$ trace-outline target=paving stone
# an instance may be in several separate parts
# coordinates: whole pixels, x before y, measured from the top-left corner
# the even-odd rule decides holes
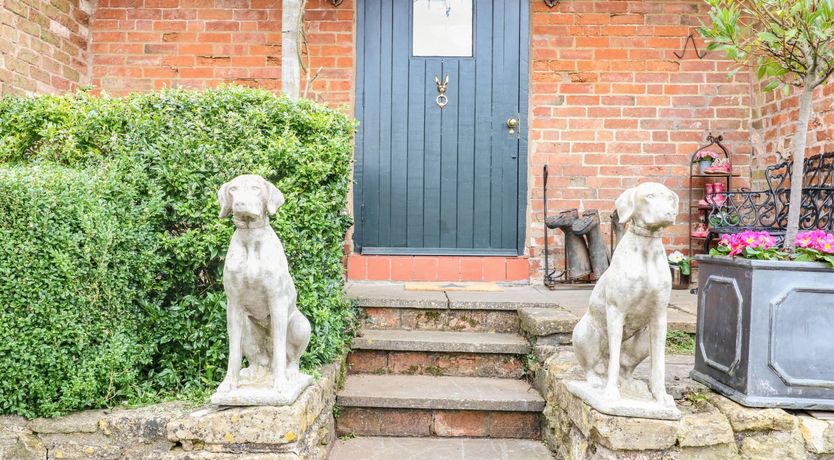
[[[426,460],[430,459],[455,460],[551,460],[555,457],[540,441],[497,439],[416,438],[401,438],[389,437],[383,438],[362,437],[354,439],[337,441],[330,456],[330,460]]]
[[[714,393],[709,393],[708,398],[710,403],[714,406],[728,418],[735,432],[748,431],[768,431],[772,430],[781,431],[791,431],[795,429],[797,424],[797,419],[781,409],[771,409],[749,408],[740,405],[729,399]]]
[[[343,407],[411,408],[418,409],[473,410],[526,411],[540,412],[544,407],[544,401],[537,391],[524,381],[509,379],[458,377],[437,377],[414,375],[350,375],[346,380],[344,388],[338,393],[338,404]]]
[[[557,307],[551,308],[520,308],[518,312],[523,330],[530,336],[549,336],[555,334],[571,334],[575,325],[580,320],[577,316],[570,312]]]
[[[446,309],[448,305],[448,300],[444,292],[430,291],[407,291],[402,284],[382,283],[348,283],[345,289],[348,296],[355,301],[361,307],[417,308],[426,309]]]
[[[353,341],[353,349],[377,350],[414,351],[425,351],[442,352],[527,354],[531,350],[528,341],[517,334],[484,333],[470,332],[407,330],[366,330]]]

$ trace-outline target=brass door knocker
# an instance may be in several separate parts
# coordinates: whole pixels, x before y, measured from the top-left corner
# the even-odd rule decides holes
[[[448,98],[445,94],[449,81],[449,77],[447,74],[444,81],[441,81],[439,77],[435,75],[435,80],[437,88],[438,94],[436,98],[436,103],[442,110],[448,103]]]

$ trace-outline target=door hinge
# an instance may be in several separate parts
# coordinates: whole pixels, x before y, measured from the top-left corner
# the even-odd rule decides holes
[[[363,204],[361,205],[360,206],[360,223],[363,224],[364,224],[365,216],[365,211],[364,213],[365,205]]]

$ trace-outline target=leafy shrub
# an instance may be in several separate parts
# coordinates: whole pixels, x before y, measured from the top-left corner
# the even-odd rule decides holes
[[[58,414],[78,407],[101,406],[133,395],[142,369],[150,363],[150,337],[143,325],[144,308],[155,307],[159,297],[153,288],[163,260],[158,253],[159,241],[148,221],[149,214],[163,209],[157,197],[140,197],[135,189],[113,178],[111,174],[76,171],[54,166],[0,168],[0,364],[0,412],[29,416]]]
[[[184,393],[199,395],[213,388],[224,375],[226,358],[225,305],[221,276],[224,257],[233,228],[231,221],[218,219],[217,189],[226,181],[242,173],[257,173],[278,185],[287,201],[271,222],[283,242],[298,291],[298,305],[313,324],[313,337],[301,364],[309,370],[334,359],[345,349],[355,315],[342,290],[342,240],[351,220],[346,213],[352,153],[351,140],[354,124],[344,115],[307,101],[293,102],[264,91],[230,87],[200,93],[177,90],[135,95],[120,99],[92,97],[84,93],[23,99],[9,98],[0,100],[0,163],[54,163],[74,169],[109,167],[124,183],[148,196],[158,195],[163,207],[147,211],[163,266],[146,297],[151,300],[159,292],[160,303],[146,302],[145,316],[150,358],[141,375],[157,395]]]

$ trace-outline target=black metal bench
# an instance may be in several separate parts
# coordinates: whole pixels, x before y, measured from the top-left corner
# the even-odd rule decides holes
[[[755,191],[741,190],[709,195],[706,200],[712,205],[708,215],[709,232],[704,248],[709,249],[711,241],[719,235],[737,233],[748,230],[761,231],[768,231],[781,242],[784,238],[788,215],[792,161],[787,161],[767,167],[765,173],[767,190]],[[802,189],[802,207],[800,215],[800,230],[821,229],[830,232],[834,229],[834,151],[806,158]],[[724,202],[720,201],[720,194],[725,196]]]

